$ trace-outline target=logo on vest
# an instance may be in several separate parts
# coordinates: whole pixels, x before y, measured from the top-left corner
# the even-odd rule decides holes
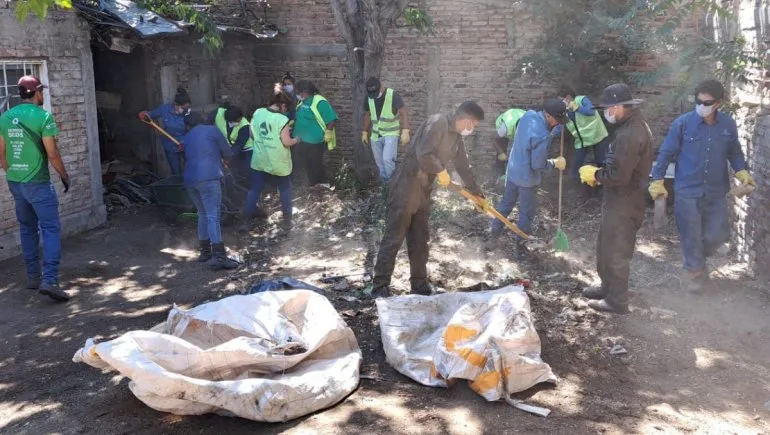
[[[19,124],[19,120],[18,118],[14,118],[12,121],[13,126],[14,125],[18,125]]]

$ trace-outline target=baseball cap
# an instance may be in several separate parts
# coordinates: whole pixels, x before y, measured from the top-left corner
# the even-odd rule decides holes
[[[562,123],[566,122],[567,118],[567,107],[563,100],[557,99],[548,99],[544,105],[544,111],[553,117],[558,121]]]
[[[638,105],[643,103],[644,99],[633,99],[628,85],[622,83],[618,83],[609,86],[603,91],[600,105],[595,107],[604,108],[617,105]]]
[[[31,75],[27,75],[20,78],[18,82],[18,86],[20,90],[29,92],[33,92],[49,87],[46,85],[42,84],[40,80],[36,77]]]
[[[381,84],[379,80],[375,77],[371,77],[367,80],[366,85],[366,90],[368,93],[377,92],[380,90]]]

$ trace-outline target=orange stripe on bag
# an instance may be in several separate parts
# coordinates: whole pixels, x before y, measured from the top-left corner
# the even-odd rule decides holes
[[[471,349],[465,348],[454,351],[456,354],[461,357],[465,360],[470,364],[474,366],[482,368],[486,365],[487,359],[484,355],[474,351]]]
[[[501,381],[501,374],[497,371],[481,373],[469,386],[477,393],[482,394],[486,392],[497,388]]]
[[[457,342],[466,340],[476,336],[479,332],[462,326],[456,325],[449,325],[446,330],[444,337],[446,345],[447,350],[451,352],[455,351]]]

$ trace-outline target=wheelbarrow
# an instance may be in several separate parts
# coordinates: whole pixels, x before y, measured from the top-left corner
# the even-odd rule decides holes
[[[167,222],[173,223],[182,218],[197,218],[197,211],[185,188],[182,175],[174,175],[158,181],[148,186],[156,202],[161,208]],[[221,209],[222,225],[229,225],[241,211],[237,204],[242,204],[248,191],[244,188],[227,180],[223,189],[223,195]]]

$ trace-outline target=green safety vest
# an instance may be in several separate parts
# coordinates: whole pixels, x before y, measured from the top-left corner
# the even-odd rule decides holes
[[[314,115],[322,131],[326,132],[327,127],[318,109],[318,105],[319,105],[321,101],[329,101],[320,95],[314,95],[313,100],[311,104],[310,109]],[[332,129],[332,139],[327,144],[327,148],[330,152],[335,149],[337,145],[336,134],[336,129]],[[301,106],[302,102],[298,102],[297,109]]]
[[[501,114],[496,120],[495,128],[498,130],[503,123],[506,125],[507,130],[507,134],[506,136],[509,141],[513,140],[517,126],[520,120],[526,112],[525,110],[521,109],[512,108]]]
[[[584,115],[576,111],[574,120],[571,119],[567,121],[566,126],[573,137],[575,149],[579,149],[596,145],[608,136],[608,132],[598,112],[591,116]],[[580,106],[584,96],[579,96],[575,99],[575,103]]]
[[[395,136],[399,136],[400,132],[400,122],[393,110],[393,97],[394,91],[388,87],[385,92],[385,100],[379,118],[376,113],[376,107],[374,98],[368,98],[369,111],[372,124],[372,131],[371,140],[376,140],[380,137]]]
[[[226,108],[218,108],[215,119],[215,125],[232,146],[236,142],[239,133],[242,128],[248,128],[250,122],[244,117],[239,124],[234,127],[228,138],[227,130],[228,124],[225,119]],[[242,151],[247,151],[253,149],[254,145],[253,139],[250,137],[242,149]]]
[[[261,108],[254,113],[250,126],[254,142],[253,152],[250,165],[252,169],[268,173],[277,176],[287,176],[291,174],[292,168],[291,151],[281,142],[281,130],[290,122],[286,115]]]

